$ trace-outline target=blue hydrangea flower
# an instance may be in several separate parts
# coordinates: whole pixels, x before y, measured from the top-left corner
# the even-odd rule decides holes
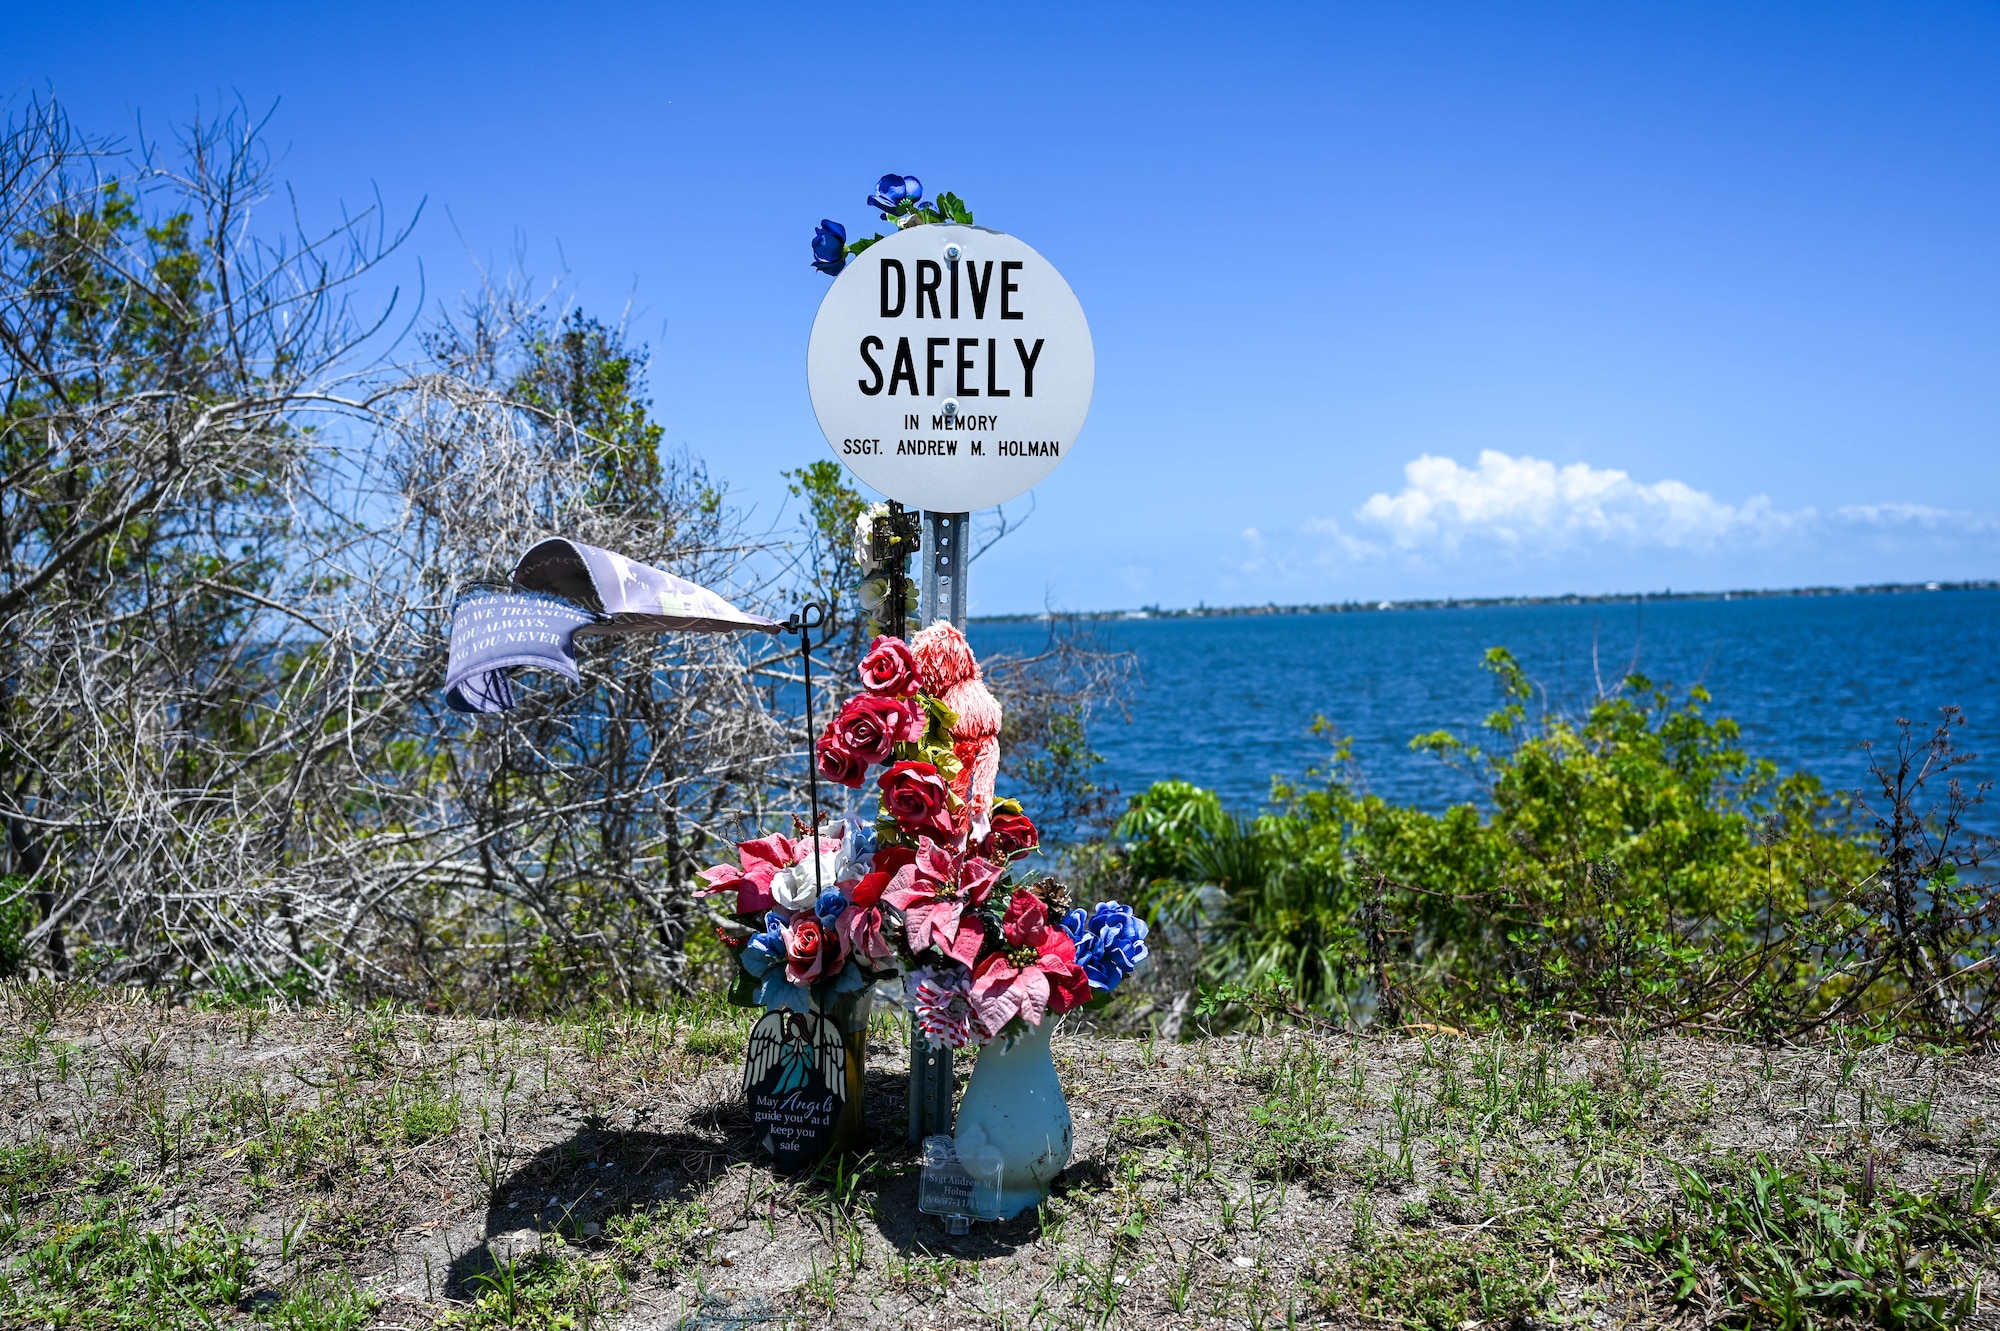
[[[823,926],[831,927],[833,923],[843,912],[849,903],[847,899],[839,890],[831,888],[821,893],[815,904],[815,913]]]
[[[1101,903],[1088,915],[1080,908],[1069,911],[1062,920],[1062,928],[1075,942],[1077,963],[1086,973],[1094,990],[1105,992],[1113,990],[1147,958],[1149,950],[1145,942],[1149,926],[1128,907],[1115,901]]]
[[[812,266],[830,276],[840,273],[847,262],[846,243],[846,232],[843,225],[830,219],[823,219],[817,227],[810,246],[814,257]]]
[[[920,200],[924,192],[917,177],[888,174],[879,179],[876,192],[868,197],[867,204],[885,213],[894,213],[904,200],[914,202]]]

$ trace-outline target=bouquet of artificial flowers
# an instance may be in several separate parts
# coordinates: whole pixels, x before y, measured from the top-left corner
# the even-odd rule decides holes
[[[850,818],[826,833],[801,826],[797,837],[774,836],[741,843],[737,864],[718,865],[702,874],[708,892],[736,891],[735,910],[722,931],[741,967],[732,997],[746,1005],[824,1011],[834,996],[901,973],[914,1019],[936,1047],[963,1048],[1014,1035],[1111,992],[1147,957],[1146,924],[1117,901],[1072,910],[1064,883],[1041,875],[1014,880],[1015,863],[1038,847],[1038,832],[1017,801],[992,797],[999,713],[958,630],[942,622],[918,635],[914,645],[889,636],[874,640],[859,667],[862,691],[848,699],[814,746],[819,770],[832,781],[857,789],[877,767],[878,816],[872,825]],[[969,729],[945,695],[976,717]]]

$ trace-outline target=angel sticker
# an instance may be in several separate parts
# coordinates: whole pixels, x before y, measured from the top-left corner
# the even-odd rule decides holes
[[[816,1162],[832,1145],[847,1092],[847,1045],[836,1023],[817,1013],[800,1013],[782,1009],[768,1012],[751,1031],[746,1058],[744,1089],[755,1121],[764,1131],[763,1142],[781,1169],[794,1170]]]

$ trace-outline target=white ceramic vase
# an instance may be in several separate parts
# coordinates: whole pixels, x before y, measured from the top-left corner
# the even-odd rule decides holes
[[[1050,1184],[1070,1160],[1073,1146],[1073,1123],[1051,1055],[1050,1042],[1055,1020],[1052,1016],[1012,1045],[991,1044],[981,1052],[957,1112],[955,1137],[960,1164],[981,1181],[998,1176],[998,1204],[992,1213],[981,1212],[980,1219],[1007,1219],[1040,1205],[1048,1196]]]

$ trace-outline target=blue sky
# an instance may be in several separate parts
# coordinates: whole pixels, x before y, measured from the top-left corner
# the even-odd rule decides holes
[[[154,130],[227,98],[269,108],[280,167],[310,214],[382,196],[393,214],[425,208],[397,276],[436,305],[521,255],[528,269],[651,345],[655,407],[672,441],[705,458],[759,522],[785,521],[779,469],[827,455],[805,394],[805,339],[826,281],[806,265],[814,221],[874,222],[861,200],[882,171],[908,172],[965,196],[983,223],[1021,235],[1061,267],[1090,316],[1099,359],[1096,403],[1078,451],[1037,490],[1034,515],[974,568],[973,607],[983,611],[2000,577],[2000,9],[1990,4],[1095,6],[453,6],[10,5],[0,87],[13,98],[52,88],[87,129],[128,133],[137,114]]]

